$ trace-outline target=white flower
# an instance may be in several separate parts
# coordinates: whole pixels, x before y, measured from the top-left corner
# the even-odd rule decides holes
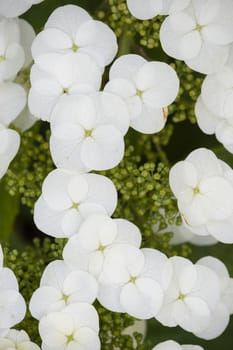
[[[173,102],[177,95],[179,87],[179,81],[175,71],[167,64],[162,62],[148,62],[140,56],[132,54],[122,56],[115,61],[110,70],[110,80],[105,87],[104,91],[108,91],[120,96],[125,100],[129,109],[130,117],[130,126],[136,130],[145,133],[154,133],[160,131],[165,125],[167,118],[167,106]]]
[[[18,350],[16,349],[25,350],[40,350],[39,346],[34,343],[30,341],[30,339],[28,335],[24,330],[20,330],[10,329],[4,337],[0,337],[0,349],[3,350]]]
[[[205,350],[201,347],[196,345],[180,345],[176,342],[172,340],[170,340],[160,343],[153,348],[152,350]]]
[[[4,334],[6,329],[10,328],[20,322],[24,318],[26,311],[26,305],[24,300],[18,290],[18,284],[15,276],[13,272],[8,268],[2,267],[3,261],[3,255],[1,245],[0,247],[0,312],[1,316],[0,321],[0,332]]]
[[[56,166],[66,168],[83,172],[93,170],[104,170],[112,168],[120,162],[124,154],[124,134],[128,131],[129,123],[128,111],[124,102],[120,97],[104,92],[100,92],[90,96],[81,95],[77,96],[66,96],[61,99],[53,111],[51,118],[51,131],[50,148],[52,157]]]
[[[36,38],[32,46],[32,51],[34,59],[44,54],[52,52],[54,53],[65,54],[69,52],[87,54],[97,62],[99,66],[104,67],[112,61],[117,51],[117,43],[115,34],[107,25],[99,21],[93,20],[89,14],[83,8],[73,5],[65,5],[67,6],[58,7],[50,16],[46,23],[45,28]]]
[[[63,251],[63,257],[66,263],[72,268],[87,271],[98,277],[102,271],[104,261],[109,251],[115,246],[121,244],[129,244],[136,247],[139,247],[141,243],[141,235],[139,229],[135,225],[128,221],[123,219],[112,219],[106,215],[97,214],[93,214],[86,219],[82,224],[77,234],[70,238]]]
[[[20,138],[19,134],[15,131],[7,128],[0,124],[0,137],[1,141],[0,146],[0,179],[3,177],[8,168],[11,161],[12,161],[16,154],[19,148],[20,142]]]
[[[22,14],[28,10],[32,5],[40,3],[45,0],[10,0],[4,1],[4,0],[0,2],[0,15],[11,18],[20,16]]]
[[[36,62],[32,67],[30,77],[32,86],[29,93],[29,100],[28,100],[30,112],[37,117],[50,122],[50,117],[53,109],[63,95],[83,93],[88,93],[96,91],[100,88],[102,72],[95,62],[88,56],[83,54],[75,55],[71,54],[61,55],[55,53],[51,53],[39,57]]]
[[[226,267],[219,259],[210,256],[199,259],[196,264],[208,267],[209,268],[216,273],[219,279],[220,289],[220,300],[212,314],[211,321],[207,328],[200,333],[196,334],[197,336],[208,340],[213,339],[219,336],[223,333],[227,326],[229,322],[230,316],[233,312],[233,279],[229,275],[228,271]]]
[[[78,232],[79,227],[83,220],[91,214],[96,213],[102,213],[111,215],[115,209],[117,204],[117,192],[111,180],[103,176],[95,174],[82,174],[63,169],[56,169],[49,173],[42,186],[42,194],[36,202],[34,210],[34,221],[37,227],[42,231],[54,237],[68,237]]]
[[[171,327],[179,326],[188,331],[197,333],[203,331],[208,326],[211,319],[211,314],[220,300],[220,287],[217,275],[209,268],[199,265],[194,265],[187,259],[179,257],[173,257],[169,259],[173,269],[173,273],[168,287],[165,291],[165,297],[163,305],[160,311],[156,316],[157,321],[158,320],[164,325]]]
[[[227,150],[233,153],[233,104],[232,102],[233,98],[233,64],[227,66],[218,73],[207,76],[204,81],[202,87],[202,92],[196,103],[195,110],[198,124],[202,131],[208,134],[216,134],[217,139],[222,143]]]
[[[173,13],[165,19],[161,27],[160,34],[160,38],[163,49],[167,54],[178,59],[184,60],[187,65],[197,71],[206,74],[210,74],[218,71],[226,62],[229,54],[230,46],[233,40],[233,4],[231,0],[219,0],[205,1],[191,0],[189,6],[182,11]]]
[[[55,260],[48,265],[44,271],[41,279],[40,286],[33,294],[29,306],[32,316],[40,320],[45,315],[51,312],[60,311],[68,305],[73,304],[78,302],[93,303],[97,296],[98,287],[97,282],[93,276],[86,272],[77,270],[73,271],[61,260]]]
[[[101,304],[106,308],[112,311],[122,312],[126,312],[132,316],[141,319],[148,319],[154,317],[159,311],[162,305],[164,294],[164,289],[167,287],[170,276],[170,264],[166,264],[168,260],[166,256],[157,250],[151,249],[139,249],[131,245],[118,245],[109,251],[104,261],[102,274],[100,278],[100,283],[98,299]]]
[[[53,312],[45,316],[40,320],[39,327],[39,332],[42,339],[42,350],[68,350],[72,349],[79,350],[92,350],[90,349],[100,350],[100,341],[98,336],[99,326],[99,322],[98,315],[95,309],[92,305],[85,303],[78,303],[67,306],[64,310],[58,312]]]
[[[171,168],[169,181],[171,188],[178,201],[178,206],[184,222],[192,232],[202,235],[212,235],[218,240],[227,243],[233,243],[232,225],[233,215],[233,187],[232,172],[231,168],[217,158],[213,152],[204,148],[201,148],[194,151],[183,161],[178,162]]]

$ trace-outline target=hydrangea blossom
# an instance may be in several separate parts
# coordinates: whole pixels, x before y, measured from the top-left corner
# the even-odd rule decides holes
[[[132,54],[122,56],[115,61],[110,70],[110,80],[105,87],[104,90],[114,93],[122,97],[125,101],[128,107],[130,115],[130,126],[136,130],[148,134],[160,131],[164,126],[166,122],[168,112],[166,107],[173,102],[177,95],[179,87],[179,80],[175,72],[168,64],[161,62],[149,62],[140,56]]]
[[[50,16],[45,24],[45,28],[36,38],[32,46],[32,51],[34,59],[44,54],[53,53],[65,54],[70,52],[87,54],[97,62],[99,66],[104,67],[112,61],[117,51],[117,43],[115,34],[107,25],[99,21],[93,20],[89,14],[85,10],[78,6],[72,5],[65,5],[67,6],[58,7]]]
[[[24,350],[40,350],[39,346],[34,343],[30,341],[30,339],[28,335],[25,331],[21,330],[10,329],[6,334],[4,337],[0,335],[0,349],[3,350],[19,350],[17,349]]]
[[[148,319],[154,317],[159,311],[162,305],[164,296],[164,289],[168,286],[170,275],[170,265],[166,256],[157,250],[147,248],[141,250],[131,245],[118,245],[109,251],[104,261],[102,274],[100,278],[100,287],[98,299],[103,306],[112,311],[121,312],[126,312],[132,316],[141,319]]]
[[[153,348],[152,350],[204,350],[203,348],[197,345],[181,345],[176,342],[172,340],[170,340],[160,343]]]
[[[233,64],[225,66],[220,72],[207,76],[203,82],[201,94],[196,103],[195,110],[198,124],[202,131],[208,134],[215,134],[217,138],[229,152],[233,153],[233,102],[232,104],[233,96]]]
[[[166,18],[161,27],[160,34],[160,38],[163,50],[169,55],[177,59],[184,60],[187,65],[197,71],[206,74],[210,74],[218,71],[227,61],[231,44],[233,40],[233,4],[231,0],[213,0],[208,2],[196,0],[191,0],[186,8],[178,12],[173,13]]]
[[[68,350],[73,349],[77,350],[90,349],[100,350],[100,341],[98,336],[99,328],[99,322],[98,315],[95,309],[92,305],[85,303],[77,303],[66,306],[66,308],[59,312],[52,312],[42,318],[39,324],[39,332],[42,339],[42,349],[47,350]]]
[[[44,271],[41,279],[40,286],[33,294],[30,303],[30,309],[32,316],[40,320],[42,317],[51,312],[59,311],[63,310],[67,306],[79,302],[83,302],[92,304],[97,297],[98,287],[97,282],[93,276],[86,272],[77,270],[73,271],[61,260],[55,260],[48,265]]]
[[[111,180],[103,176],[95,174],[81,174],[71,171],[63,169],[56,169],[49,173],[42,186],[42,194],[36,202],[34,210],[34,219],[35,223],[40,230],[54,237],[68,237],[78,232],[79,227],[83,220],[90,215],[98,212],[111,215],[116,208],[117,200],[117,192]]]
[[[170,327],[174,327],[178,325],[189,332],[199,333],[208,327],[213,312],[219,302],[220,296],[220,285],[217,275],[209,268],[199,265],[194,265],[187,259],[180,257],[172,257],[169,260],[173,268],[172,276],[169,284],[165,292],[164,302],[160,311],[156,316],[156,317],[162,324]]]
[[[197,264],[208,267],[209,268],[216,273],[219,279],[220,291],[220,300],[212,314],[212,319],[207,328],[195,335],[208,340],[213,339],[221,335],[226,328],[229,322],[230,316],[233,312],[233,279],[229,275],[228,271],[226,267],[219,259],[210,256],[199,259],[197,262]]]
[[[8,0],[6,1],[1,1],[0,4],[0,15],[11,18],[17,17],[19,16],[28,10],[32,5],[40,3],[45,0]]]
[[[139,248],[141,241],[141,235],[137,226],[126,220],[122,219],[112,219],[106,215],[100,214],[92,214],[81,225],[77,234],[70,238],[63,251],[63,257],[66,263],[72,268],[87,271],[97,277],[101,274],[104,261],[109,251],[115,246],[125,244]]]
[[[232,229],[233,221],[233,184],[232,169],[225,163],[217,158],[213,152],[204,148],[200,148],[192,152],[186,159],[175,164],[171,170],[169,180],[171,188],[178,201],[178,207],[184,222],[192,232],[201,235],[211,235],[218,240],[227,243],[233,243],[233,237]]]
[[[51,114],[54,107],[58,103],[62,96],[64,96],[82,93],[87,94],[99,90],[101,82],[102,71],[95,62],[90,57],[85,54],[74,55],[71,53],[64,55],[60,55],[56,53],[50,53],[36,58],[36,63],[32,66],[30,78],[31,80],[31,88],[29,94],[28,101],[30,112],[37,117],[46,121],[50,121]]]
[[[26,305],[24,300],[18,290],[18,284],[15,276],[13,272],[9,268],[3,267],[3,254],[1,244],[0,247],[0,310],[1,314],[0,323],[0,333],[5,333],[5,330],[12,327],[18,323],[24,318],[26,311]]]
[[[52,157],[57,167],[62,167],[83,172],[93,170],[104,170],[109,169],[117,165],[123,157],[124,153],[124,135],[127,131],[129,126],[129,119],[127,107],[121,98],[112,94],[104,92],[100,92],[90,96],[81,95],[77,96],[67,96],[60,100],[60,101],[54,109],[51,118],[51,131],[50,148]]]

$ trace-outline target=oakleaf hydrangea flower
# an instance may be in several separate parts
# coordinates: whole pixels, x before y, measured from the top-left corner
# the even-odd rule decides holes
[[[20,138],[19,134],[15,131],[7,128],[0,123],[0,137],[1,141],[0,146],[0,178],[2,178],[6,172],[8,168],[10,163],[13,159],[18,151],[20,143]]]
[[[180,257],[172,257],[169,260],[173,268],[173,272],[168,286],[165,292],[164,302],[160,311],[156,316],[156,319],[160,321],[163,325],[171,327],[176,327],[177,325],[190,332],[198,333],[203,331],[208,326],[211,319],[212,312],[218,304],[220,297],[220,285],[217,275],[209,268],[199,265],[194,265],[187,259]]]
[[[233,4],[231,0],[217,0],[207,1],[191,0],[189,6],[178,12],[173,13],[166,18],[161,27],[160,34],[160,38],[163,50],[169,55],[177,59],[184,60],[189,67],[199,72],[206,74],[210,74],[216,72],[221,69],[228,59],[230,45],[233,41]]]
[[[110,250],[106,256],[103,266],[103,271],[100,280],[100,289],[98,297],[99,302],[106,308],[112,311],[121,312],[126,312],[132,316],[141,319],[148,319],[154,317],[159,311],[162,305],[164,296],[164,289],[167,287],[170,275],[170,266],[167,257],[157,250],[147,248],[141,250],[131,245],[118,245]]]
[[[203,82],[201,94],[196,103],[195,110],[198,124],[202,131],[208,134],[215,134],[217,138],[229,152],[233,153],[233,88],[233,64],[224,67],[224,69],[215,74],[207,76]]]
[[[66,168],[83,172],[93,170],[104,170],[109,169],[117,165],[123,157],[124,153],[124,135],[127,131],[129,126],[129,119],[127,107],[121,98],[112,94],[104,92],[100,92],[90,96],[83,95],[75,96],[66,96],[62,98],[54,109],[51,118],[51,131],[50,148],[52,157],[56,166]]]
[[[3,267],[3,254],[1,244],[0,246],[0,311],[1,315],[0,322],[0,334],[7,329],[12,327],[18,323],[24,318],[26,311],[26,305],[24,300],[18,290],[18,284],[15,276],[13,272],[9,268]]]
[[[40,3],[45,0],[8,0],[6,1],[1,1],[0,4],[0,15],[11,18],[18,17],[29,9],[30,9],[32,5]]]
[[[99,322],[98,315],[95,309],[92,305],[85,303],[76,303],[68,306],[60,312],[52,312],[42,318],[39,324],[39,332],[42,339],[42,349],[51,350],[68,350],[73,349],[77,350],[90,349],[100,350],[100,341],[98,336],[99,328]]]
[[[72,53],[64,55],[60,55],[56,53],[52,53],[41,56],[36,59],[36,63],[32,66],[30,78],[31,80],[31,88],[29,94],[28,101],[30,112],[37,117],[46,121],[50,121],[51,114],[54,107],[58,103],[62,96],[64,96],[82,93],[87,94],[99,90],[101,82],[102,71],[90,57],[84,54],[74,55]]]
[[[40,320],[43,316],[52,312],[59,311],[65,308],[65,306],[79,302],[83,302],[92,304],[97,297],[98,287],[96,279],[88,273],[83,271],[73,271],[61,260],[55,260],[48,265],[44,271],[41,279],[40,286],[33,294],[30,303],[30,309],[32,316]]]
[[[53,53],[65,54],[69,52],[87,54],[98,63],[99,66],[103,67],[111,62],[116,54],[117,50],[117,43],[115,34],[107,25],[99,21],[93,20],[89,14],[83,9],[74,5],[65,5],[67,6],[58,7],[50,16],[45,25],[45,29],[36,37],[32,47],[32,51],[34,59],[44,54]]]
[[[112,219],[106,215],[100,214],[93,214],[86,219],[81,225],[77,234],[70,238],[63,251],[63,257],[66,263],[72,268],[90,272],[92,274],[97,277],[101,274],[104,261],[109,251],[115,246],[120,244],[121,245],[125,244],[134,246],[139,248],[141,241],[141,235],[139,230],[135,224],[123,219]]]
[[[117,192],[111,180],[103,176],[95,174],[81,174],[71,171],[63,169],[56,169],[49,173],[42,186],[42,194],[35,204],[34,213],[34,219],[35,223],[40,230],[54,237],[68,237],[78,232],[79,227],[83,220],[90,215],[98,212],[110,215],[114,212],[117,204]]]
[[[152,350],[204,350],[203,348],[197,345],[181,345],[176,342],[172,340],[170,340],[160,343],[153,348]]]
[[[207,328],[201,332],[196,334],[197,336],[208,340],[213,339],[219,336],[223,333],[227,326],[229,322],[230,316],[233,312],[233,279],[229,275],[228,271],[226,267],[219,259],[210,256],[199,259],[197,262],[197,264],[208,267],[209,268],[216,273],[219,279],[220,291],[220,300],[212,314],[212,319]]]
[[[34,343],[30,341],[30,339],[28,335],[25,331],[21,330],[10,329],[4,337],[0,337],[0,349],[3,350],[40,350],[39,346]]]
[[[115,61],[110,70],[110,80],[105,87],[104,91],[108,91],[120,96],[124,99],[128,107],[130,115],[130,126],[136,130],[148,134],[160,131],[164,126],[166,122],[168,112],[166,107],[173,102],[177,95],[179,87],[179,80],[175,72],[168,64],[161,62],[149,62],[140,56],[132,54],[122,56]]]
[[[211,235],[218,240],[227,243],[233,243],[233,191],[232,169],[225,163],[217,158],[213,152],[204,148],[200,148],[192,152],[186,159],[175,164],[171,170],[169,180],[171,188],[178,201],[178,207],[184,222],[192,232],[202,235]]]

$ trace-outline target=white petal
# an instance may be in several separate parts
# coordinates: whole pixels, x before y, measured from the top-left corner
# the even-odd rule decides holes
[[[0,286],[1,290],[5,290],[12,289],[18,291],[18,283],[16,278],[13,272],[13,271],[8,268],[1,268],[0,271]]]
[[[24,89],[19,85],[15,83],[9,82],[5,83],[1,83],[0,86],[0,103],[1,113],[0,122],[6,126],[8,126],[20,113],[23,109],[26,103],[26,94]]]
[[[106,209],[108,214],[111,215],[114,211],[116,207],[117,203],[117,192],[115,187],[111,180],[104,176],[103,176],[96,174],[85,174],[83,175],[86,180],[87,180],[88,186],[88,192],[86,198],[86,203],[97,203],[101,205]]]
[[[118,49],[117,44],[115,33],[105,24],[99,21],[89,20],[82,24],[79,29],[76,36],[75,41],[78,47],[78,51],[85,53],[92,57],[100,66],[105,66],[109,64],[113,59],[116,54]]]
[[[192,163],[188,161],[180,161],[173,166],[170,171],[169,177],[169,181],[171,188],[177,198],[187,187],[190,188],[195,188],[197,184],[197,175],[196,170]]]
[[[111,67],[109,74],[110,80],[119,78],[128,80],[133,82],[135,81],[138,70],[147,62],[144,58],[138,55],[132,54],[128,54],[126,55],[120,56],[113,64]]]
[[[104,125],[106,126],[101,126],[95,129],[92,134],[92,137],[89,137],[84,140],[81,150],[81,158],[86,167],[96,170],[104,170],[112,168],[119,164],[123,157],[124,153],[124,142],[123,137],[120,131],[115,127],[111,125]]]
[[[30,301],[30,306],[29,304],[30,311],[33,317],[39,320],[45,315],[49,313],[50,312],[59,311],[63,308],[65,307],[65,302],[61,300],[62,295],[60,291],[55,288],[51,287],[44,286],[36,290],[33,294]]]
[[[25,56],[24,67],[26,68],[30,65],[32,61],[32,57],[31,50],[32,43],[36,35],[34,30],[32,26],[26,21],[22,19],[19,19],[20,35],[20,41],[22,46],[24,50]]]
[[[219,122],[219,119],[217,115],[209,111],[202,98],[202,96],[199,96],[195,106],[195,112],[197,119],[198,126],[199,126],[201,130],[207,134],[211,135],[211,134],[215,133],[216,128]]]
[[[12,327],[21,321],[22,321],[25,315],[26,311],[26,305],[24,300],[22,296],[16,291],[11,289],[9,290],[1,290],[0,293],[0,305],[1,311],[0,328],[10,328]]]
[[[175,71],[168,64],[161,62],[147,62],[139,71],[137,77],[137,86],[139,90],[144,92],[142,96],[144,102],[152,108],[158,108],[167,106],[172,103],[177,95],[179,87],[179,80]]]
[[[163,299],[163,292],[160,284],[149,278],[142,278],[137,279],[135,283],[129,283],[123,286],[120,297],[120,301],[122,305],[125,309],[127,313],[134,317],[141,319],[147,319],[151,318],[157,314],[162,305]]]
[[[67,211],[66,212],[64,215],[61,223],[62,229],[65,235],[65,237],[69,237],[77,233],[79,227],[82,221],[82,218],[79,212],[74,208],[72,208]]]
[[[81,25],[87,21],[91,19],[90,15],[82,8],[78,6],[72,5],[65,5],[67,6],[62,6],[55,9],[48,19],[46,23],[45,28],[56,28],[66,33],[74,39],[77,32]]]
[[[72,173],[63,169],[55,169],[48,174],[43,183],[42,188],[42,195],[44,199],[51,208],[55,210],[64,210],[70,208],[72,205],[72,201],[70,196],[68,187],[72,177]]]
[[[71,345],[69,348],[69,350],[79,350],[77,349],[83,350],[81,349],[90,350],[94,349],[96,350],[100,350],[101,348],[100,340],[97,333],[91,329],[87,327],[83,327],[77,331],[77,343],[71,343]]]
[[[25,57],[24,51],[21,45],[15,42],[12,42],[7,48],[5,54],[5,59],[0,62],[0,79],[1,81],[14,79],[16,75],[22,67],[24,63]]]
[[[233,220],[232,215],[230,218],[220,221],[213,221],[208,223],[207,226],[208,233],[214,236],[217,240],[221,242],[230,244],[233,243]]]
[[[76,303],[70,305],[66,307],[65,312],[66,313],[72,315],[72,316],[74,320],[74,325],[77,330],[82,327],[86,327],[90,328],[97,333],[99,330],[99,321],[98,314],[94,307],[91,305],[87,303]]]
[[[88,183],[83,175],[76,175],[71,178],[68,184],[68,193],[70,197],[74,203],[78,203],[84,201],[86,198],[89,188]]]
[[[69,273],[70,269],[63,260],[55,260],[50,263],[47,266],[44,271],[41,279],[40,286],[50,286],[60,290],[62,290],[63,284],[65,279]]]
[[[65,233],[63,231],[61,223],[64,215],[64,211],[57,211],[50,208],[42,197],[38,197],[40,198],[36,201],[34,208],[34,222],[38,229],[47,234],[54,237],[65,237]]]
[[[127,5],[131,14],[135,17],[142,20],[149,19],[150,19],[159,14],[162,9],[162,4],[163,6],[162,0],[159,0],[155,2],[154,0],[148,0],[145,5],[144,0],[127,0]]]
[[[98,296],[98,300],[102,306],[103,306],[107,309],[114,312],[125,312],[125,311],[120,302],[120,295],[122,287],[123,286],[119,286],[110,284],[100,284]]]
[[[141,235],[139,228],[135,225],[127,220],[123,219],[114,219],[115,224],[116,222],[117,228],[117,234],[116,238],[114,242],[117,244],[128,244],[134,246],[138,248],[140,247],[142,238]]]
[[[160,343],[151,350],[181,350],[181,346],[177,343],[175,341],[170,340]],[[186,350],[190,350],[192,349],[188,349]],[[197,348],[196,350],[198,350]]]
[[[39,3],[43,1],[43,0],[26,1],[24,0],[8,0],[7,3],[3,2],[0,5],[0,12],[3,16],[10,17],[15,17],[19,16],[25,12],[35,3]]]
[[[89,251],[84,249],[80,243],[78,235],[74,235],[73,237],[69,238],[69,239],[63,250],[63,258],[66,264],[73,269],[76,269],[84,271],[88,271],[90,255]]]
[[[130,123],[131,127],[138,131],[146,134],[150,134],[155,133],[161,131],[164,126],[166,122],[166,114],[164,110],[165,109],[159,108],[161,109],[150,108],[148,105],[144,104],[142,106],[141,113],[137,116],[133,118],[132,119]]]

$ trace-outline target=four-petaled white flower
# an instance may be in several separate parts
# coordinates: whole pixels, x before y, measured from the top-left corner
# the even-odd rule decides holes
[[[70,238],[63,251],[63,257],[66,263],[72,268],[87,271],[97,277],[101,274],[104,261],[109,252],[114,246],[126,244],[139,248],[141,241],[141,235],[137,226],[126,220],[122,219],[112,219],[106,215],[100,214],[92,214],[82,224],[77,234]]]
[[[164,296],[164,290],[168,285],[170,277],[170,265],[166,256],[157,250],[147,248],[141,250],[131,245],[118,245],[109,251],[104,261],[102,273],[100,277],[100,282],[98,300],[104,307],[112,311],[121,312],[126,312],[132,316],[141,319],[148,319],[154,317],[159,311],[162,305]]]
[[[167,106],[173,102],[177,95],[179,87],[179,80],[175,72],[168,64],[161,62],[149,62],[140,56],[132,54],[122,56],[115,61],[110,70],[110,80],[105,87],[104,91],[108,91],[120,96],[124,99],[128,107],[130,115],[130,126],[136,130],[145,133],[154,133],[160,131],[164,126],[166,122],[168,113]]]
[[[209,74],[219,71],[227,61],[230,49],[230,45],[233,41],[233,4],[231,0],[215,0],[207,1],[191,0],[188,6],[179,12],[175,12],[168,16],[162,24],[160,31],[160,38],[163,50],[169,55],[178,59],[184,60],[187,65],[197,71],[205,74]]]
[[[173,269],[172,276],[168,287],[165,291],[165,296],[163,305],[160,311],[156,316],[157,321],[158,320],[164,325],[171,327],[179,326],[188,331],[196,333],[202,332],[208,326],[211,319],[212,312],[217,305],[220,299],[220,287],[217,275],[210,269],[204,266],[198,265],[194,265],[187,259],[180,257],[173,257],[169,259]]]
[[[60,311],[64,309],[68,305],[79,302],[83,302],[92,304],[97,297],[98,287],[96,279],[87,272],[75,270],[71,270],[62,260],[55,260],[48,265],[44,271],[41,279],[40,286],[33,294],[29,305],[31,313],[35,318],[40,320],[42,317],[51,312]]]
[[[63,97],[54,109],[51,118],[51,131],[50,148],[52,157],[57,167],[62,167],[83,172],[93,170],[104,170],[109,169],[117,165],[123,157],[124,153],[124,135],[127,131],[129,126],[129,119],[127,107],[121,98],[112,94],[105,92],[99,92],[91,96],[84,95]]]
[[[98,315],[95,309],[92,305],[85,303],[77,303],[66,306],[66,308],[59,312],[52,312],[42,318],[39,324],[39,332],[42,339],[42,350],[69,350],[73,349],[77,350],[90,349],[100,350],[100,341],[98,336],[99,328],[99,322]]]
[[[233,243],[233,171],[227,164],[219,160],[212,151],[204,148],[200,148],[192,152],[186,159],[175,164],[171,170],[169,180],[171,188],[178,201],[178,206],[184,222],[192,232],[201,235],[211,235],[218,240],[222,242],[229,243]]]
[[[20,330],[10,329],[6,334],[5,336],[0,336],[0,349],[3,350],[40,350],[39,346],[34,343],[30,341],[30,339],[28,335],[24,330]]]
[[[42,194],[36,202],[34,210],[34,219],[35,223],[40,230],[54,237],[68,237],[78,232],[79,227],[83,220],[91,214],[98,213],[102,213],[110,215],[114,212],[117,204],[117,192],[111,180],[103,176],[95,174],[83,174],[63,169],[55,169],[46,178],[42,186]]]
[[[65,5],[67,6],[58,7],[51,15],[45,25],[45,29],[40,33],[37,36],[32,46],[32,51],[34,59],[44,54],[53,52],[54,53],[65,54],[71,52],[79,54],[82,53],[89,55],[99,66],[104,67],[112,61],[117,51],[117,43],[115,34],[107,25],[102,22],[94,20],[91,17],[84,9],[74,5]]]

